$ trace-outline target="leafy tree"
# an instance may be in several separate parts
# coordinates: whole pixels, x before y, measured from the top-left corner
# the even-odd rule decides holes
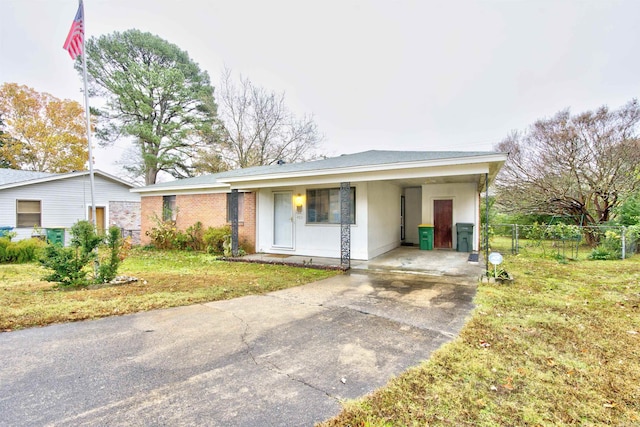
[[[640,224],[640,192],[636,192],[636,193],[629,195],[619,206],[616,210],[616,218],[618,223],[625,226],[630,226]]]
[[[0,115],[4,122],[5,129],[0,135],[0,158],[3,164],[13,168],[46,172],[61,173],[77,170],[84,170],[88,155],[84,109],[78,102],[70,100],[60,100],[47,93],[40,93],[27,86],[20,86],[15,83],[4,83],[0,88]]]
[[[106,101],[104,107],[96,110],[99,115],[98,137],[107,145],[120,136],[132,136],[140,154],[137,162],[124,167],[135,176],[144,176],[146,185],[155,183],[159,172],[164,171],[177,178],[193,175],[191,159],[212,137],[216,108],[208,74],[189,58],[186,52],[157,36],[133,29],[89,39],[86,44],[87,65],[91,96],[102,96]],[[76,68],[81,73],[81,63],[78,58]]]
[[[5,158],[3,152],[3,147],[6,145],[5,140],[6,138],[10,138],[8,134],[6,134],[3,130],[5,126],[3,122],[1,115],[0,117],[0,168],[10,168],[11,164],[8,159]]]
[[[605,106],[573,116],[568,110],[561,111],[551,118],[539,120],[524,132],[514,132],[495,147],[500,151],[509,152],[509,158],[497,178],[498,202],[503,210],[519,213],[565,216],[572,219],[575,224],[596,225],[609,221],[615,209],[625,197],[640,188],[640,178],[637,173],[637,168],[640,163],[640,148],[638,136],[638,125],[640,121],[640,105],[635,99],[614,112]]]
[[[200,171],[215,172],[227,169],[273,164],[280,160],[291,162],[313,159],[317,157],[316,151],[322,138],[312,117],[308,116],[298,118],[285,106],[284,93],[277,94],[256,86],[248,79],[241,76],[237,85],[233,80],[230,70],[224,70],[221,77],[219,118],[222,123],[219,142],[212,150],[202,153],[198,164]]]

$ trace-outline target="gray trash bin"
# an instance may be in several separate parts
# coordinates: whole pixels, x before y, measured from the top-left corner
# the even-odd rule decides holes
[[[474,224],[470,223],[456,223],[457,241],[457,251],[462,252],[472,252],[473,248],[473,230]]]

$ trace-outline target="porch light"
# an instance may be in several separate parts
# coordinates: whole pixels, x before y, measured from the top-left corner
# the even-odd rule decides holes
[[[294,198],[294,204],[298,213],[300,213],[302,212],[302,208],[304,204],[304,198],[301,194],[297,194]]]

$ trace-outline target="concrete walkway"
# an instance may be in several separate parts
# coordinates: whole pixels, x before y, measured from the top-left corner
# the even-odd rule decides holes
[[[469,262],[470,253],[458,252],[451,250],[421,250],[415,246],[401,246],[368,261],[358,260],[351,260],[351,269],[359,271],[363,270],[376,272],[399,273],[405,273],[440,276],[454,276],[462,278],[473,276],[474,282],[482,271],[479,267],[478,262]],[[260,262],[265,263],[326,267],[339,268],[341,259],[335,258],[316,257],[297,255],[274,254],[257,253],[240,257],[236,261]]]
[[[338,414],[341,400],[359,397],[383,385],[392,377],[428,358],[431,352],[456,335],[471,310],[476,281],[453,277],[353,272],[303,286],[264,295],[83,322],[64,324],[0,334],[0,426],[37,425],[122,425],[307,426]]]

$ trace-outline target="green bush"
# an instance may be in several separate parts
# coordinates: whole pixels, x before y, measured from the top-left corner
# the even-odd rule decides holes
[[[97,281],[100,283],[107,283],[111,281],[116,277],[118,268],[121,261],[121,249],[123,245],[123,241],[119,227],[113,226],[109,228],[105,241],[108,252],[108,258],[99,264],[97,275]]]
[[[46,246],[45,242],[38,239],[27,239],[13,242],[8,238],[0,238],[0,263],[21,263],[32,262],[38,260],[43,252],[44,247]]]
[[[150,237],[152,245],[156,248],[164,250],[169,249],[175,249],[177,240],[178,231],[173,221],[161,221],[156,217],[156,226],[146,232],[145,234]]]
[[[155,217],[156,223],[156,227],[154,227],[145,234],[151,238],[151,244],[158,249],[169,250],[173,249],[182,250],[191,250],[200,251],[204,250],[206,246],[204,242],[203,230],[201,222],[197,222],[193,225],[187,228],[184,232],[177,229],[173,221],[162,221]]]
[[[102,243],[103,237],[97,234],[94,226],[90,221],[82,220],[74,224],[71,228],[71,234],[72,236],[70,246],[80,248],[83,254],[90,254]]]
[[[204,250],[205,246],[204,239],[204,232],[202,227],[202,223],[198,221],[193,225],[187,228],[185,233],[186,237],[187,237],[183,247],[180,249],[185,249],[189,250],[200,251]]]
[[[604,238],[600,238],[600,244],[595,248],[592,251],[588,258],[592,260],[616,260],[622,258],[622,243],[620,234],[616,231],[610,230],[605,232]]]
[[[204,233],[203,238],[204,246],[207,252],[213,254],[223,254],[225,247],[225,241],[229,238],[231,234],[231,230],[230,226],[226,225],[224,226],[215,228],[210,226]]]
[[[88,271],[84,268],[94,257],[90,254],[83,254],[83,251],[78,247],[65,247],[54,244],[48,244],[45,249],[44,255],[40,261],[44,267],[53,271],[44,276],[42,280],[57,282],[64,286],[80,286],[89,284],[87,277]]]
[[[60,245],[50,244],[46,246],[44,255],[40,261],[43,266],[54,271],[44,276],[44,280],[57,282],[65,286],[80,286],[89,284],[90,282],[87,278],[88,272],[86,268],[91,262],[97,262],[97,254],[95,250],[102,243],[103,238],[97,234],[93,225],[88,221],[83,220],[78,222],[72,226],[71,231],[72,236],[69,247],[64,247]]]

